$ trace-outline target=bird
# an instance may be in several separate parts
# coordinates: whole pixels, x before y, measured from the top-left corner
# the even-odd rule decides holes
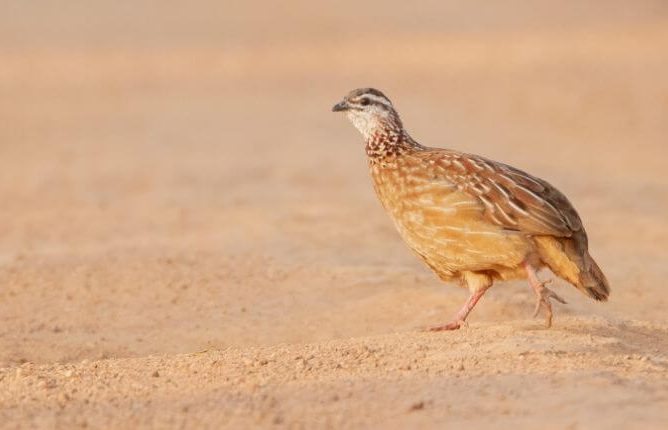
[[[469,290],[469,297],[448,323],[429,327],[431,331],[454,330],[461,328],[472,310],[495,281],[527,279],[536,297],[534,318],[544,309],[546,328],[551,327],[553,318],[552,300],[563,304],[567,302],[546,286],[551,280],[541,281],[537,273],[545,267],[594,300],[606,302],[610,293],[610,286],[604,274],[588,251],[588,238],[579,215],[565,195],[546,181],[509,165],[480,156],[455,150],[424,146],[411,137],[389,98],[379,90],[372,88],[359,88],[350,92],[331,109],[335,112],[343,112],[363,136],[371,179],[378,198],[404,241],[441,280],[448,282],[457,281]]]

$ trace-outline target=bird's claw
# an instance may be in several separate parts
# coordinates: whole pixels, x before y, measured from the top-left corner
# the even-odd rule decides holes
[[[465,320],[454,320],[446,324],[430,327],[426,330],[432,332],[445,331],[449,331],[456,330],[468,325]]]
[[[544,285],[551,283],[552,280],[542,281],[539,289],[537,289],[537,297],[536,304],[533,315],[534,319],[539,314],[541,307],[544,307],[546,311],[546,326],[547,328],[551,327],[553,313],[552,312],[552,308],[550,300],[553,299],[559,303],[566,304],[567,302],[562,298],[554,292],[546,287]]]

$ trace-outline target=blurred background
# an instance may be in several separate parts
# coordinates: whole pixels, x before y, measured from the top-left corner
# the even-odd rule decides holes
[[[434,1],[332,2],[132,1],[1,1],[0,12],[0,364],[61,361],[195,351],[203,348],[300,342],[402,331],[445,321],[466,297],[466,292],[438,281],[404,246],[372,193],[361,138],[343,116],[330,113],[331,106],[351,89],[369,85],[381,89],[394,101],[413,136],[426,145],[456,148],[509,163],[551,181],[571,198],[589,230],[592,252],[610,278],[614,290],[609,305],[595,304],[560,282],[556,286],[570,304],[558,308],[556,316],[586,315],[666,321],[668,174],[665,167],[668,130],[668,4],[664,1]],[[522,281],[497,285],[472,316],[471,322],[528,320],[533,304],[531,292]]]

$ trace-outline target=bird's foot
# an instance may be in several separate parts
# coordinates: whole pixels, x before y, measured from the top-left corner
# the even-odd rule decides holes
[[[545,285],[551,283],[551,280],[541,282],[536,286],[534,288],[536,295],[536,305],[534,311],[533,317],[535,317],[539,314],[541,307],[545,308],[546,314],[546,328],[550,328],[552,324],[553,313],[550,299],[553,299],[560,303],[564,304],[568,303],[566,301],[554,292],[546,287]]]
[[[465,320],[478,301],[484,294],[488,288],[483,288],[472,293],[462,307],[453,318],[452,321],[446,324],[428,328],[428,331],[434,332],[441,331],[450,331],[459,329],[466,324]]]
[[[428,328],[427,331],[433,332],[444,331],[451,331],[460,329],[461,327],[466,325],[466,322],[463,320],[454,320],[446,324],[434,326]]]

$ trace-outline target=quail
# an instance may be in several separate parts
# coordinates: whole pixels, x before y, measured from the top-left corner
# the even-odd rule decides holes
[[[608,299],[610,288],[605,276],[588,251],[588,239],[580,217],[565,195],[547,182],[511,166],[482,157],[453,150],[423,146],[408,135],[392,103],[381,91],[371,88],[360,88],[352,91],[333,107],[333,112],[343,112],[363,136],[371,176],[375,192],[406,244],[444,281],[458,281],[471,292],[468,299],[450,322],[429,328],[434,331],[459,329],[475,305],[496,280],[526,278],[536,296],[535,316],[544,308],[547,328],[552,325],[552,300],[566,303],[539,279],[537,271],[547,268],[594,300],[603,301]]]

